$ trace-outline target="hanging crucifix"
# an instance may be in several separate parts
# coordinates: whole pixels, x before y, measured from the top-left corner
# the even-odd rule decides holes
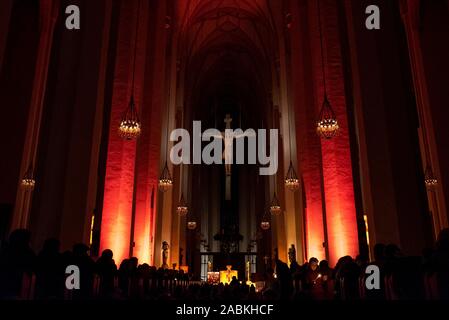
[[[231,200],[231,177],[232,173],[233,153],[233,142],[234,136],[231,125],[233,119],[231,118],[230,114],[226,114],[224,121],[225,125],[226,124],[224,133],[222,131],[222,138],[224,141],[224,148],[222,156],[224,160],[225,172],[225,200]]]
[[[224,121],[225,125],[225,131],[220,133],[222,135],[215,137],[224,140],[224,147],[222,157],[224,161],[225,171],[225,200],[231,200],[231,178],[232,174],[233,154],[233,147],[234,139],[238,139],[243,138],[246,136],[253,136],[253,133],[236,133],[232,128],[231,124],[233,120],[230,114],[226,114]]]

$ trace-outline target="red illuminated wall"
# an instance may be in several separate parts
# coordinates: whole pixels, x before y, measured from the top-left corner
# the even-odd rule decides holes
[[[142,42],[146,41],[147,53],[143,56],[138,55],[138,65],[146,65],[141,71],[145,73],[144,86],[141,110],[142,134],[139,139],[137,154],[135,208],[134,239],[135,246],[133,250],[133,255],[139,258],[139,263],[145,263],[154,264],[154,241],[157,200],[160,159],[161,123],[161,108],[163,104],[164,88],[164,63],[165,50],[158,50],[165,47],[165,32],[157,32],[157,26],[163,25],[161,21],[157,21],[156,3],[151,1],[149,12],[147,27],[142,33]],[[152,79],[159,79],[157,82]]]
[[[113,251],[116,264],[129,256],[131,229],[134,174],[136,151],[136,142],[122,140],[117,133],[118,126],[124,111],[128,105],[130,97],[130,85],[131,81],[133,37],[129,36],[134,33],[134,15],[135,11],[132,2],[122,2],[119,23],[119,30],[116,56],[111,113],[105,182],[103,207],[101,227],[100,250],[109,249]]]
[[[132,78],[132,66],[134,50],[138,1],[133,2],[123,1],[121,7],[113,95],[105,185],[101,231],[100,250],[108,248],[113,249],[115,261],[119,263],[131,254],[139,259],[139,263],[154,264],[154,239],[158,189],[157,188],[160,166],[161,117],[162,111],[161,106],[165,105],[164,81],[165,73],[165,33],[160,30],[165,16],[159,13],[165,8],[158,2],[140,1],[136,59],[135,82],[134,95],[142,126],[142,132],[137,141],[123,141],[117,134],[117,127],[130,98]]]
[[[347,255],[356,256],[359,250],[355,202],[348,125],[343,70],[337,13],[337,9],[333,2],[325,1],[320,1],[323,27],[327,90],[330,102],[336,114],[340,128],[339,135],[330,141],[322,140],[321,145],[323,175],[324,179],[324,189],[326,208],[327,231],[330,260],[331,265],[335,264],[340,257]],[[324,95],[323,90],[320,61],[315,59],[315,71],[317,82],[318,107],[321,108],[322,101]],[[315,37],[314,46],[316,53],[313,57],[319,57],[319,38]],[[316,15],[316,8],[310,8],[312,17]]]
[[[292,72],[292,85],[290,89],[295,107],[298,157],[302,176],[306,203],[305,222],[307,258],[315,257],[325,260],[326,254],[323,244],[327,236],[330,262],[333,266],[341,256],[347,255],[356,256],[359,250],[350,147],[345,96],[343,69],[340,44],[338,36],[338,27],[337,14],[334,2],[321,1],[321,17],[323,29],[328,95],[338,119],[341,129],[339,135],[330,141],[321,140],[317,135],[315,126],[324,95],[318,23],[318,12],[316,2],[302,1],[290,8],[295,19],[290,30]],[[326,222],[322,215],[325,208]]]

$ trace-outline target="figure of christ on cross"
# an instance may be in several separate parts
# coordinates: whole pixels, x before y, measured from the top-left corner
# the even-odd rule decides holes
[[[225,200],[231,200],[231,181],[233,158],[233,147],[234,139],[243,138],[250,135],[244,133],[242,134],[236,134],[232,129],[231,124],[233,120],[230,115],[231,114],[227,114],[223,122],[226,123],[225,130],[220,136],[213,136],[216,138],[224,140],[224,147],[222,156],[224,160],[225,166],[226,181],[225,194]]]

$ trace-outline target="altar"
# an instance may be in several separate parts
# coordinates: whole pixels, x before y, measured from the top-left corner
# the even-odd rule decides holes
[[[226,270],[222,270],[218,272],[216,271],[209,271],[207,274],[207,281],[209,284],[218,285],[219,283],[226,284],[230,284],[234,277],[238,280],[238,271],[236,270],[232,270],[232,265],[228,265]]]

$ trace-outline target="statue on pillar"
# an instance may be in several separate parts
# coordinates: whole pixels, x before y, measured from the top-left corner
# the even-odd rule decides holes
[[[169,245],[167,241],[163,241],[162,246],[162,268],[164,269],[168,269],[168,263]]]

